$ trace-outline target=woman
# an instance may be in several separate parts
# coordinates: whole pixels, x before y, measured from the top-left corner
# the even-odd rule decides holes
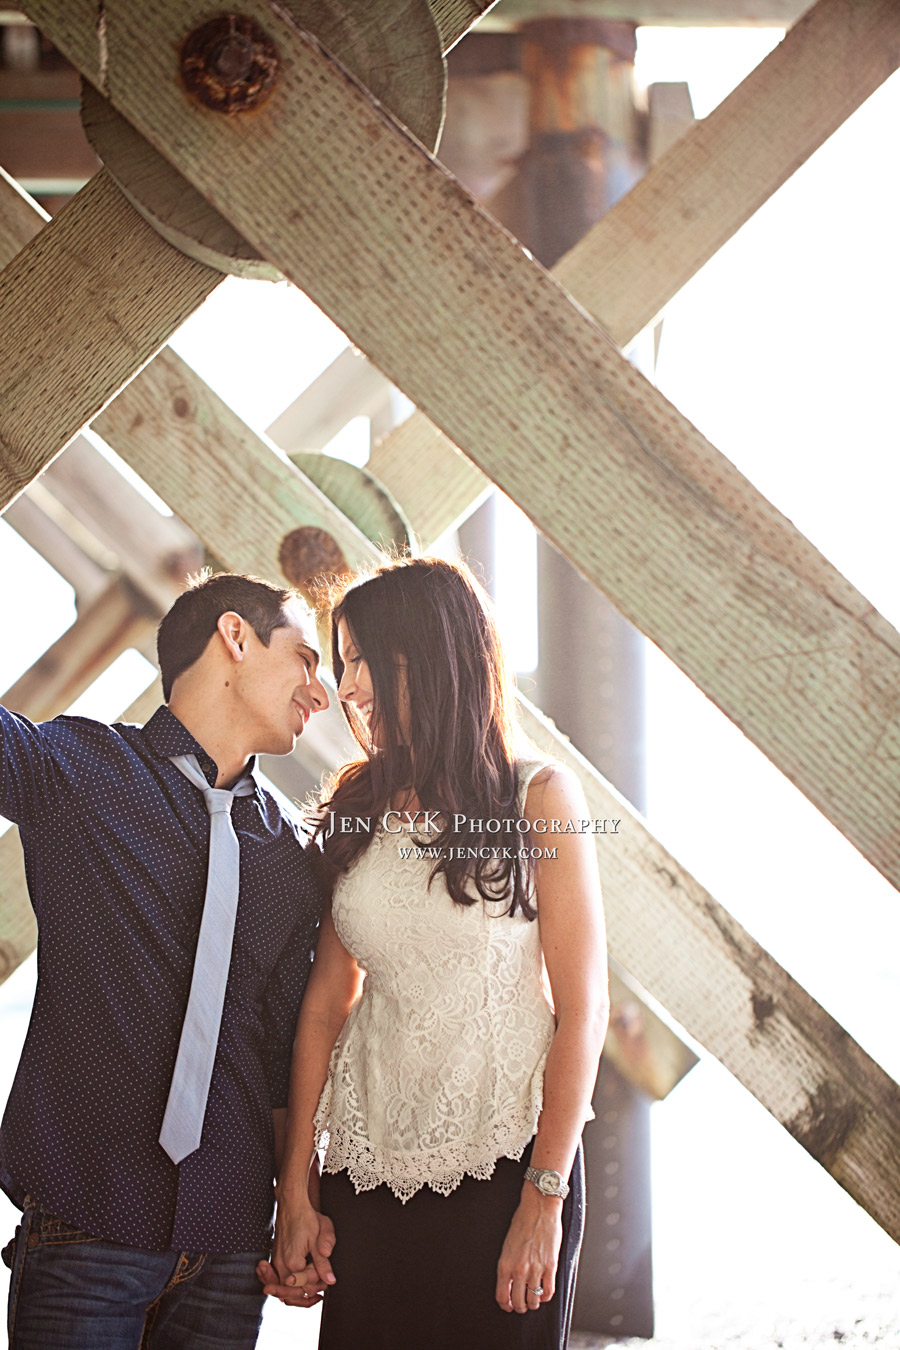
[[[310,1302],[327,1282],[320,1347],[560,1347],[566,1344],[583,1214],[579,1137],[587,1116],[608,1014],[603,923],[592,835],[562,830],[588,813],[575,775],[550,761],[516,757],[514,716],[498,638],[485,596],[466,568],[436,558],[395,561],[348,588],[332,612],[333,661],[344,711],[364,754],[339,772],[316,828],[331,897],[298,1025],[273,1262],[283,1285],[302,1286]],[[314,1149],[327,1139],[319,1214]],[[553,1011],[541,982],[545,965]]]

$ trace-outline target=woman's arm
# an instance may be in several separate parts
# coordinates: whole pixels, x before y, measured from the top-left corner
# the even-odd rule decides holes
[[[272,1263],[282,1284],[294,1287],[308,1282],[310,1274],[317,1273],[320,1283],[334,1283],[334,1276],[327,1258],[334,1243],[326,1220],[326,1252],[321,1249],[322,1216],[317,1213],[317,1169],[312,1177],[311,1165],[315,1152],[314,1117],[326,1078],[331,1052],[338,1035],[362,988],[363,973],[338,938],[329,909],[325,914],[310,978],[302,1001],[294,1043],[283,1156],[276,1187],[278,1207]],[[307,1256],[311,1256],[316,1272],[307,1272]]]
[[[550,1168],[568,1179],[589,1108],[609,1015],[605,931],[593,835],[588,833],[554,834],[532,834],[530,843],[555,845],[558,857],[538,860],[535,874],[540,937],[556,1015],[556,1028],[545,1067],[543,1103],[530,1163],[537,1169]],[[503,1309],[524,1312],[553,1297],[561,1231],[562,1199],[542,1195],[530,1181],[524,1181],[521,1200],[509,1230],[498,1265],[497,1300]],[[529,820],[583,821],[589,814],[579,781],[568,769],[556,767],[540,772],[529,786],[524,811]],[[528,1290],[543,1289],[539,1296]]]

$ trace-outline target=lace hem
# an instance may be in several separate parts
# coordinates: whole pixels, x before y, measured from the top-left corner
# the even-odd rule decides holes
[[[497,1160],[502,1157],[519,1159],[535,1132],[540,1108],[539,1102],[536,1110],[530,1111],[527,1118],[497,1121],[475,1142],[469,1140],[414,1154],[397,1152],[377,1145],[338,1126],[317,1130],[317,1145],[327,1149],[323,1170],[330,1173],[347,1172],[358,1194],[385,1183],[403,1204],[425,1185],[445,1197],[457,1188],[465,1176],[486,1181],[492,1176]]]

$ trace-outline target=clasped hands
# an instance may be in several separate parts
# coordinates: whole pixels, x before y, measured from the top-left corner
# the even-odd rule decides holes
[[[323,1292],[336,1281],[329,1259],[336,1243],[334,1228],[330,1219],[309,1206],[295,1216],[286,1214],[279,1205],[271,1262],[260,1261],[255,1270],[266,1294],[279,1298],[285,1304],[301,1307],[311,1307],[322,1301]]]

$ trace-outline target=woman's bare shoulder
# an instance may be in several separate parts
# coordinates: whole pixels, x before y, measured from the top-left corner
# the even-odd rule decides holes
[[[581,811],[586,805],[583,787],[576,774],[567,766],[555,761],[546,761],[530,776],[525,799],[525,814],[531,819],[547,815],[549,809],[558,816],[562,810]]]

